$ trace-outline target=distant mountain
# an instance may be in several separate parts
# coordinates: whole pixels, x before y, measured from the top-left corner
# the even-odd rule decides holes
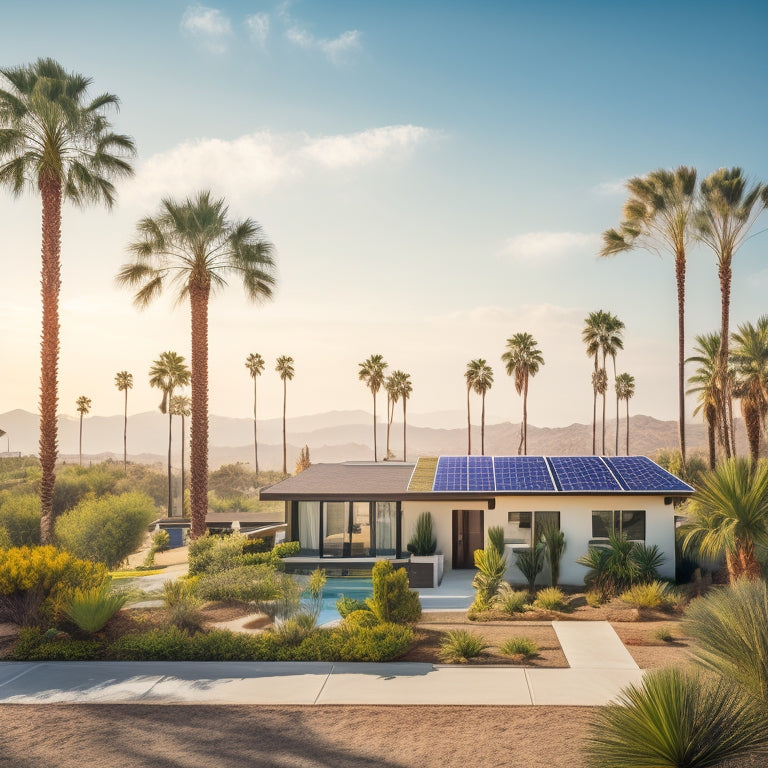
[[[313,463],[372,459],[372,414],[350,409],[287,419],[287,467],[292,470],[302,446],[308,445]],[[408,425],[407,445],[409,459],[420,455],[459,454],[466,452],[466,427],[429,426],[431,416],[438,425],[449,424],[456,412],[415,415]],[[253,424],[251,419],[212,416],[210,420],[210,464],[215,468],[225,463],[253,461]],[[155,411],[128,416],[128,447],[131,460],[146,463],[165,462],[167,455],[168,417]],[[591,454],[592,425],[575,423],[566,427],[550,428],[528,427],[528,453],[550,455]],[[123,416],[85,417],[83,425],[83,459],[94,461],[110,457],[122,459]],[[645,415],[637,415],[630,418],[630,448],[633,453],[652,455],[661,449],[674,449],[677,445],[677,422],[661,421]],[[0,414],[0,427],[8,434],[0,440],[0,451],[37,454],[39,416],[19,409]],[[258,422],[260,466],[265,469],[279,469],[282,465],[282,419],[271,419]],[[520,423],[503,422],[487,425],[485,432],[485,454],[516,454],[520,437]],[[59,450],[63,460],[77,461],[79,418],[62,415],[59,419]],[[706,451],[706,432],[703,424],[693,422],[686,425],[689,451]],[[391,430],[390,447],[396,458],[402,457],[402,423],[394,423]],[[180,419],[174,418],[174,465],[180,464]],[[615,421],[606,423],[606,453],[613,454]],[[747,452],[742,420],[737,420],[737,445],[742,453]],[[386,424],[379,424],[377,432],[380,458],[385,452]],[[480,453],[480,428],[473,424],[472,453]],[[624,420],[620,424],[620,453],[624,445]],[[598,452],[602,437],[598,428]]]

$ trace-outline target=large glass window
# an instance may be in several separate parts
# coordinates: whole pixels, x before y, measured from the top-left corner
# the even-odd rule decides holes
[[[511,544],[524,544],[530,546],[531,540],[532,518],[534,514],[530,511],[512,511],[508,513],[508,524],[505,533],[505,541]]]
[[[325,502],[323,512],[323,555],[333,557],[344,557],[344,546],[348,533],[348,502]]]
[[[375,502],[375,548],[377,556],[394,556],[396,553],[396,510],[397,506],[395,502]]]
[[[302,553],[309,555],[319,555],[320,513],[320,502],[298,502],[298,537],[300,544]]]
[[[352,514],[350,534],[350,555],[353,557],[368,557],[371,553],[371,511],[369,502],[353,502],[351,510]]]
[[[646,512],[642,510],[611,510],[607,511],[592,511],[592,539],[607,539],[611,533],[622,535],[629,540],[645,542],[645,532]]]

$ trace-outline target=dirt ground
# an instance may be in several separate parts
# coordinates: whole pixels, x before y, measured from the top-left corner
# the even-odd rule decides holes
[[[623,623],[613,622],[612,626],[640,668],[648,669],[685,664],[692,659],[691,651],[694,641],[686,637],[679,621],[669,619],[632,623]],[[660,629],[668,630],[672,636],[672,640],[664,641],[655,636]]]

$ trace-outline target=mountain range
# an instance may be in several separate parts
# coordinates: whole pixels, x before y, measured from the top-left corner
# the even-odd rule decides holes
[[[322,413],[286,419],[288,471],[293,468],[303,445],[309,446],[311,460],[315,463],[373,459],[372,415],[362,410],[347,410]],[[416,415],[408,422],[407,455],[412,459],[420,455],[463,454],[467,449],[466,426],[461,426],[465,415],[457,411]],[[233,462],[253,462],[253,419],[210,415],[210,468]],[[166,462],[168,446],[168,417],[158,412],[143,412],[128,417],[128,451],[130,460],[143,463]],[[545,428],[528,425],[528,453],[548,455],[591,454],[592,425],[575,423],[565,427]],[[83,421],[83,461],[96,461],[122,457],[123,416],[86,416]],[[661,449],[673,449],[678,446],[677,422],[659,420],[643,414],[630,417],[630,449],[633,454],[653,455]],[[39,430],[39,415],[17,409],[0,414],[0,428],[7,433],[0,441],[0,450],[36,455]],[[261,469],[280,469],[282,465],[282,419],[258,421],[259,461]],[[518,453],[520,423],[501,422],[485,426],[485,453],[499,455]],[[59,416],[59,448],[62,461],[76,461],[78,457],[79,417]],[[706,452],[706,431],[703,423],[686,424],[688,450]],[[390,448],[396,460],[402,458],[402,422],[391,425]],[[180,465],[180,419],[175,416],[173,427],[173,463]],[[615,420],[606,422],[606,453],[613,454],[615,443]],[[377,430],[378,456],[383,459],[386,442],[386,424],[379,423]],[[472,452],[480,454],[481,442],[479,425],[472,425]],[[737,445],[742,454],[746,450],[743,422],[737,419]],[[625,445],[624,419],[620,423],[619,453],[623,453]],[[598,423],[597,445],[600,453],[601,435]]]

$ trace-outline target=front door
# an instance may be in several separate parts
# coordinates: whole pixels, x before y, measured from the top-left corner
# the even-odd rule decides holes
[[[457,569],[474,567],[474,551],[484,547],[484,510],[453,510],[453,531],[452,568]]]

